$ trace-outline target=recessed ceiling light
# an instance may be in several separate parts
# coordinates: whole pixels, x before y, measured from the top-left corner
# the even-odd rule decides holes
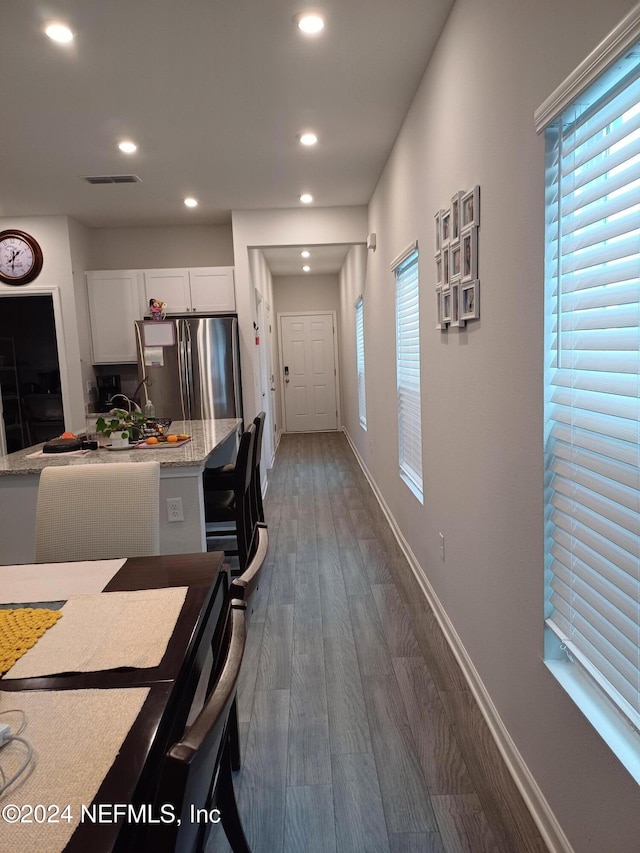
[[[300,203],[301,202],[304,204],[310,204],[313,200],[313,196],[308,193],[304,193],[299,196]]]
[[[45,32],[48,37],[59,43],[69,43],[74,39],[74,35],[70,28],[62,24],[51,24],[46,27]]]
[[[303,13],[295,17],[297,25],[301,31],[308,35],[315,35],[322,31],[324,27],[324,19],[319,13]]]
[[[309,258],[310,256],[310,252],[307,250],[305,250],[301,252],[301,256],[304,258]]]
[[[299,140],[302,145],[307,146],[312,146],[316,144],[318,140],[317,134],[310,132],[305,132],[299,136]]]
[[[122,140],[118,145],[119,150],[124,153],[129,154],[133,153],[137,150],[138,146],[134,142],[126,140]]]
[[[184,199],[184,204],[188,207],[192,208],[198,206],[198,202],[195,198],[189,197]]]
[[[310,266],[306,265],[304,265],[302,269],[303,269],[304,272],[309,272],[310,270]]]

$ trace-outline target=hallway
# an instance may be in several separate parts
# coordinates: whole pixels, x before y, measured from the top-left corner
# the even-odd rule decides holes
[[[239,695],[243,766],[235,778],[242,821],[253,853],[356,853],[468,852],[473,853],[543,853],[545,846],[503,762],[439,628],[342,432],[282,436],[265,503],[271,543],[259,590],[254,594]],[[223,830],[216,826],[212,837],[219,840]]]

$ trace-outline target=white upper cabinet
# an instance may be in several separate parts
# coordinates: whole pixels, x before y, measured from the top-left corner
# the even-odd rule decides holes
[[[233,267],[213,267],[206,268],[145,270],[144,275],[146,314],[150,299],[166,302],[166,314],[174,314],[195,312],[206,313],[235,312],[235,299]]]
[[[154,299],[165,302],[167,314],[191,312],[191,299],[189,283],[189,269],[159,269],[144,271],[145,306],[146,305],[145,313],[149,315],[149,300]]]
[[[134,330],[134,322],[142,318],[141,306],[139,302],[140,272],[135,271],[92,271],[86,273],[91,327],[93,358],[93,364],[111,364],[137,362],[137,357]]]
[[[234,267],[216,267],[214,268],[197,268],[189,270],[192,311],[206,313],[235,312]]]

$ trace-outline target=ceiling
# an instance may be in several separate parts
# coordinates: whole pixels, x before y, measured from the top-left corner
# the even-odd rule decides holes
[[[308,275],[322,275],[338,273],[342,268],[351,244],[344,244],[328,245],[324,244],[319,246],[308,245],[293,247],[264,247],[262,251],[269,269],[274,276],[302,276],[307,274],[303,269],[304,264],[310,267]],[[301,251],[309,251],[309,257],[304,259],[301,255]]]
[[[229,223],[231,209],[296,208],[301,192],[312,192],[316,206],[367,205],[454,0],[322,0],[315,6],[327,19],[322,35],[303,37],[293,20],[309,0],[36,0],[0,0],[0,216],[67,215],[92,228]],[[43,26],[54,19],[67,23],[76,34],[71,45],[57,45],[44,35]],[[142,183],[90,186],[83,175],[136,174]],[[314,148],[303,148],[296,137],[306,129],[314,129],[320,140]],[[116,144],[126,137],[140,146],[134,155],[122,155]],[[188,195],[198,198],[199,206],[188,210],[182,200]]]

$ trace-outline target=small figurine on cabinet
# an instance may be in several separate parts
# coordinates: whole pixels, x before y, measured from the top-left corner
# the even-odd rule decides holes
[[[166,314],[166,303],[157,299],[151,298],[149,302],[149,308],[151,319],[156,320],[161,320],[165,318]]]

